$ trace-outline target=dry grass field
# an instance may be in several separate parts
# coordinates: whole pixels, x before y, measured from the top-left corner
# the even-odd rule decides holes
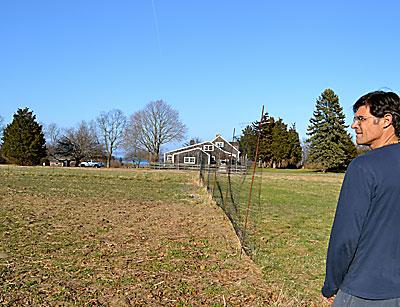
[[[288,296],[277,286],[270,282],[266,283],[262,273],[253,262],[241,253],[238,240],[229,222],[220,208],[210,201],[204,189],[198,186],[195,172],[87,169],[0,166],[0,304],[5,306],[26,305],[78,305],[97,306],[159,305],[178,306],[198,305],[221,306],[279,306],[318,305],[323,304],[316,297],[300,301]]]

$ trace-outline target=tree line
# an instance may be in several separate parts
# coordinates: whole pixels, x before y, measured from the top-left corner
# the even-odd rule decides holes
[[[65,162],[69,165],[72,161],[78,167],[81,161],[91,159],[105,159],[108,167],[110,167],[111,161],[116,150],[120,148],[125,150],[127,158],[131,160],[140,160],[159,161],[161,145],[173,141],[180,141],[185,137],[186,127],[179,118],[179,113],[163,100],[150,101],[143,109],[134,113],[129,117],[125,116],[121,110],[115,109],[102,113],[90,122],[82,121],[75,127],[63,129],[53,123],[44,128],[37,120],[30,108],[19,108],[14,115],[12,122],[1,129],[1,157],[3,161],[20,165],[38,165],[49,159]],[[0,116],[0,126],[3,120]]]
[[[246,155],[249,159],[254,160],[256,155],[257,143],[259,143],[257,161],[261,166],[266,167],[283,168],[305,166],[310,168],[319,169],[325,172],[330,170],[335,171],[346,169],[352,159],[365,149],[357,149],[350,135],[347,131],[348,125],[345,124],[345,116],[339,102],[339,98],[332,89],[325,89],[316,100],[315,109],[312,116],[309,121],[309,125],[307,131],[308,139],[301,145],[298,134],[294,124],[290,126],[284,123],[282,119],[276,119],[266,114],[262,117],[261,121],[257,121],[243,129],[239,141],[241,152]]]
[[[180,141],[184,138],[187,128],[180,120],[178,112],[162,100],[150,102],[142,109],[127,117],[118,109],[102,113],[90,122],[82,121],[75,128],[61,129],[55,124],[50,124],[44,129],[36,120],[36,116],[27,108],[17,110],[11,123],[0,130],[2,142],[0,159],[22,165],[38,165],[45,159],[52,159],[78,165],[85,159],[105,159],[109,168],[114,152],[119,148],[124,149],[128,160],[148,160],[154,162],[159,160],[162,145],[172,141]],[[294,168],[306,166],[324,171],[345,169],[352,159],[366,149],[358,149],[353,142],[345,124],[345,116],[339,102],[339,98],[332,89],[325,89],[316,100],[315,109],[309,121],[307,132],[308,138],[301,144],[295,124],[288,125],[280,118],[275,118],[265,113],[260,121],[256,121],[244,128],[239,138],[239,145],[242,156],[254,161],[258,147],[257,160],[262,167],[285,168]],[[0,116],[0,127],[4,120]],[[197,142],[193,139],[190,144]]]
[[[300,143],[299,136],[295,128],[295,125],[288,127],[281,118],[277,119],[266,114],[265,114],[260,121],[256,121],[252,125],[248,125],[243,131],[239,141],[241,153],[247,156],[248,159],[253,160],[256,158],[256,152],[258,148],[257,158],[262,167],[285,168],[296,168],[301,160],[302,158],[302,149]]]

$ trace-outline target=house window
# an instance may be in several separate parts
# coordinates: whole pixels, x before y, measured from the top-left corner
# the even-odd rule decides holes
[[[195,157],[184,157],[184,164],[195,164]]]
[[[214,149],[214,145],[204,145],[203,148],[204,151],[213,151]]]
[[[172,155],[167,155],[167,160],[166,158],[167,162],[173,163],[172,162]]]
[[[217,142],[215,143],[218,148],[223,148],[224,146],[224,142]]]

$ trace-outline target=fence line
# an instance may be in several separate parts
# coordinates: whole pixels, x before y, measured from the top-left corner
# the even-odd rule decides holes
[[[262,175],[259,172],[254,178],[250,168],[248,169],[244,166],[241,167],[242,172],[231,172],[232,169],[228,165],[225,172],[218,171],[218,168],[207,165],[201,165],[199,172],[200,180],[207,189],[213,199],[223,210],[231,222],[241,242],[243,250],[250,255],[256,252],[257,246],[257,226],[262,216],[260,209],[260,199]],[[248,205],[249,203],[253,204],[249,209]],[[252,193],[249,193],[249,189],[252,189]]]
[[[187,170],[201,171],[201,170],[204,166],[205,165],[199,164],[181,164],[175,163],[177,164],[171,163],[151,163],[150,166],[151,169],[160,169],[160,170],[164,169]],[[248,170],[246,166],[238,165],[227,165],[223,164],[223,165],[216,166],[218,165],[209,165],[208,168],[219,173],[237,173],[242,174],[247,173]]]
[[[150,163],[149,168],[157,170],[176,170],[195,171],[199,172],[199,180],[205,186],[217,205],[221,207],[231,222],[240,241],[243,249],[249,256],[257,252],[258,226],[262,217],[260,199],[261,194],[262,172],[253,173],[251,166],[232,164],[234,165],[226,164],[219,165],[202,163],[203,164],[185,164],[163,163]],[[251,193],[248,192],[251,188]]]

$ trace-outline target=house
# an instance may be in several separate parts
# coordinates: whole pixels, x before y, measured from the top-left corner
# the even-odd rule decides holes
[[[219,165],[228,163],[231,159],[231,163],[236,163],[239,159],[240,153],[237,142],[229,142],[223,138],[219,133],[213,140],[194,144],[173,150],[164,153],[164,163],[181,164],[208,164],[215,164]]]

